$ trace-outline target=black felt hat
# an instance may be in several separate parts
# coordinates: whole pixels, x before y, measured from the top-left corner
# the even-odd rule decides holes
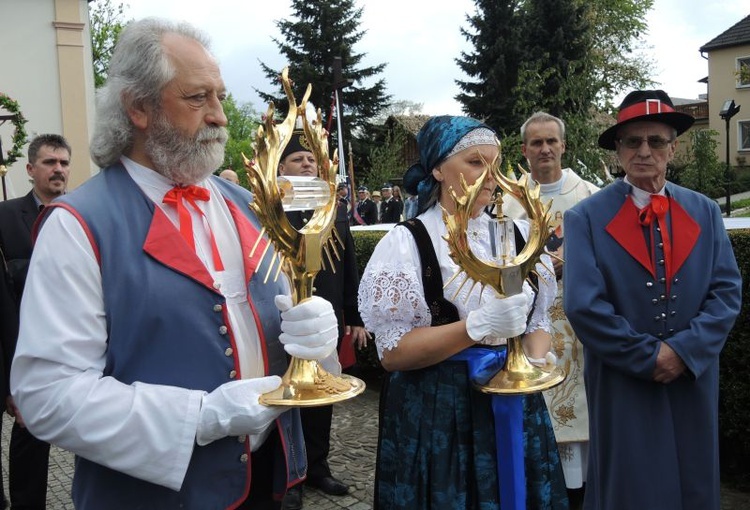
[[[305,136],[304,131],[295,129],[292,133],[289,141],[281,155],[281,159],[282,161],[291,153],[303,151],[312,152],[312,150]]]
[[[616,150],[615,141],[619,128],[626,124],[637,121],[651,121],[666,124],[674,128],[678,136],[689,129],[695,120],[691,115],[675,111],[673,103],[664,90],[644,90],[632,92],[626,96],[619,108],[617,119],[617,124],[609,128],[601,134],[598,140],[599,146],[605,149]]]

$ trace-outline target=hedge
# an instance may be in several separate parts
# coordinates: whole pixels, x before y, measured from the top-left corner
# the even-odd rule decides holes
[[[743,299],[742,310],[721,354],[720,361],[720,389],[719,412],[721,463],[723,479],[741,490],[750,490],[750,465],[747,461],[750,456],[750,327],[750,288],[750,230],[732,230],[729,234],[741,272],[743,280]],[[362,273],[375,246],[385,233],[381,231],[362,231],[354,233],[354,238],[360,275]],[[360,368],[370,370],[382,370],[372,341],[367,348],[357,352],[357,363]]]

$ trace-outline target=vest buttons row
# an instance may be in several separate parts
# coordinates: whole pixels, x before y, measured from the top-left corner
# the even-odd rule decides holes
[[[223,326],[220,326],[218,332],[222,335],[226,335],[228,331],[228,329],[225,325],[221,325]]]
[[[220,304],[215,304],[213,307],[213,311],[216,312],[220,312],[223,310],[223,306]]]
[[[229,348],[226,348],[224,354],[228,357],[232,356],[233,352],[233,350],[231,347],[227,347]]]
[[[244,464],[247,464],[248,460],[249,457],[247,453],[243,453],[240,457],[240,462]]]
[[[232,379],[236,378],[237,373],[236,370],[231,370],[229,373],[229,378]]]

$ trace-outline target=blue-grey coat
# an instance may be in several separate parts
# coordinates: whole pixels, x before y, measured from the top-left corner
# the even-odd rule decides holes
[[[672,277],[667,279],[658,231],[655,243],[657,256],[653,263],[650,255],[651,235],[638,221],[638,212],[630,197],[631,187],[620,179],[566,212],[564,219],[566,265],[564,273],[564,310],[584,347],[586,388],[590,414],[590,445],[585,506],[586,510],[719,510],[720,501],[718,445],[718,394],[719,354],[739,312],[741,301],[741,276],[716,203],[694,192],[667,182],[666,192],[671,202],[668,218],[672,249]],[[659,347],[663,341],[673,348],[688,367],[683,375],[668,385],[652,381]]]

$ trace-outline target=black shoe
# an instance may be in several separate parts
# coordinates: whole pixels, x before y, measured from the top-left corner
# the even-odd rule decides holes
[[[302,484],[298,484],[290,488],[285,495],[282,502],[281,510],[299,510],[303,508],[303,491]]]
[[[329,495],[346,495],[349,491],[349,487],[345,484],[332,476],[327,476],[319,478],[308,478],[307,485],[314,487]]]

